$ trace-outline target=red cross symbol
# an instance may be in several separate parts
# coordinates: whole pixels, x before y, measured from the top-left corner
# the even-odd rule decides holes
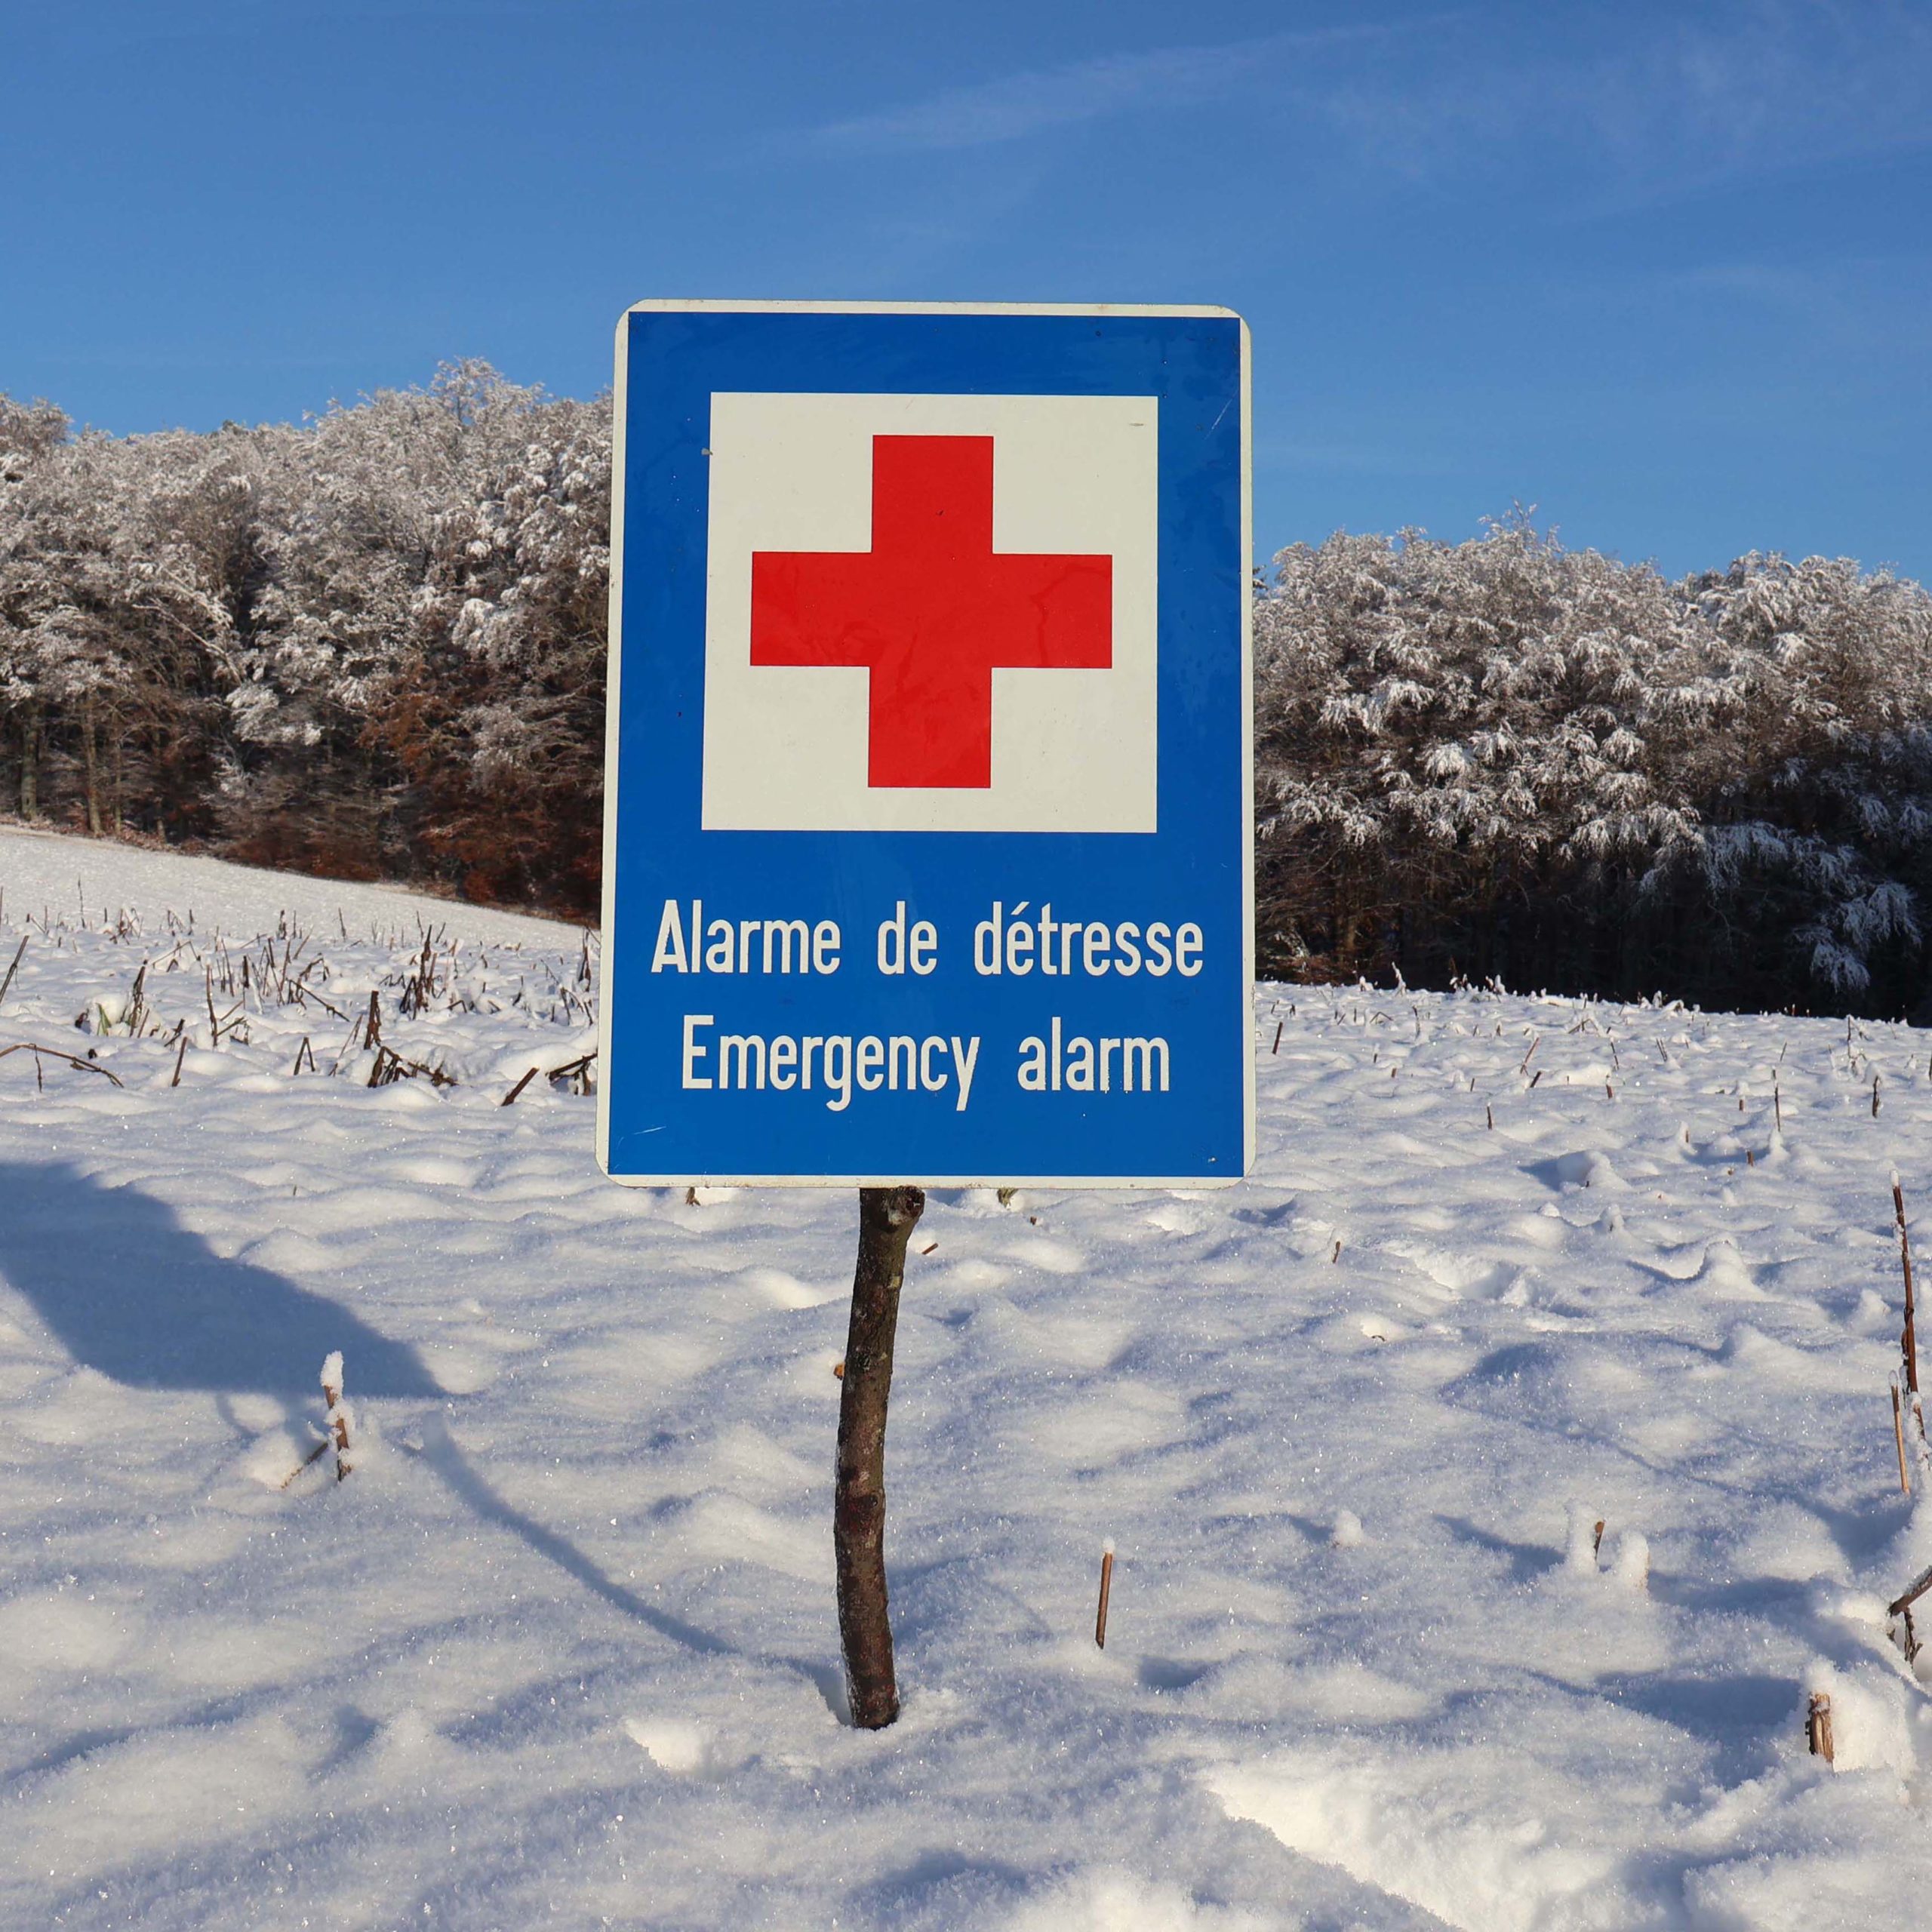
[[[988,788],[991,784],[992,672],[996,668],[1109,669],[1112,663],[1112,557],[992,551],[993,438],[961,435],[877,435],[873,438],[872,548],[868,552],[753,552],[750,657],[752,665],[864,667],[869,671],[869,786]]]

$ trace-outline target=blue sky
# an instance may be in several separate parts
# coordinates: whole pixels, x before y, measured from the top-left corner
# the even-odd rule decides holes
[[[1881,0],[1444,6],[983,0],[970,8],[856,0],[0,0],[6,80],[0,154],[0,387],[118,432],[295,416],[376,387],[426,380],[440,358],[480,355],[515,379],[585,395],[606,383],[614,316],[644,295],[1225,302],[1249,317],[1255,336],[1257,549],[1349,529],[1420,526],[1453,539],[1521,500],[1566,538],[1684,571],[1755,547],[1850,555],[1932,580],[1932,8]]]

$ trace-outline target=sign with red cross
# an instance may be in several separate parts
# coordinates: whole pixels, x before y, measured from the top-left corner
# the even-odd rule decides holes
[[[712,399],[703,823],[712,829],[975,831],[1153,831],[1158,791],[1156,402],[1153,398],[732,393]]]
[[[1252,1149],[1246,330],[1226,310],[644,303],[620,325],[617,407],[599,1155],[613,1177],[635,1182],[1214,1184],[1239,1178]]]

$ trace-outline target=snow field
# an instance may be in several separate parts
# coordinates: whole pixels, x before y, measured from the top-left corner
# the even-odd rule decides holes
[[[540,1075],[588,1050],[578,932],[460,906],[66,841],[0,835],[0,974],[27,937],[0,1033],[96,1060],[0,1060],[0,1924],[183,1927],[611,1925],[1148,1932],[1911,1924],[1932,1881],[1932,1703],[1887,1636],[1883,1604],[1932,1557],[1932,1520],[1900,1497],[1888,1397],[1900,1303],[1889,1170],[1915,1216],[1932,1204],[1932,1040],[1909,1029],[1498,996],[1269,987],[1257,1001],[1262,1155],[1248,1183],[1218,1193],[937,1195],[912,1239],[891,1420],[888,1551],[905,1716],[883,1734],[843,1722],[830,1573],[831,1460],[857,1207],[847,1193],[620,1190],[596,1174],[591,1099]],[[352,1016],[377,991],[386,1044],[454,1078],[371,1087],[349,1023],[272,989],[319,957],[308,989]],[[349,1479],[319,1459],[324,1358],[339,1349],[358,1438]],[[206,980],[248,952],[251,1000],[213,1042]],[[1802,1718],[1814,1688],[1832,1697],[1837,1767],[1807,1755]],[[125,1006],[143,961],[149,1035],[73,1024]],[[433,921],[434,985],[423,1012],[398,1011]],[[1117,1547],[1106,1651],[1092,1642],[1099,1560]],[[290,1074],[304,1033],[321,1070]]]

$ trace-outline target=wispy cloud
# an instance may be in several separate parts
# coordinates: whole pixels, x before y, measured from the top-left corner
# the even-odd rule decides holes
[[[1106,55],[1061,66],[1028,71],[943,92],[920,101],[826,125],[812,131],[807,140],[816,148],[853,152],[958,150],[1001,143],[1143,107],[1174,108],[1200,105],[1251,83],[1276,63],[1340,49],[1385,36],[1387,29],[1367,26],[1271,35],[1220,45],[1183,46]]]
[[[1451,58],[1417,68],[1348,75],[1337,85],[1291,88],[1297,106],[1324,118],[1352,150],[1417,182],[1466,176],[1473,168],[1520,164],[1528,154],[1559,157],[1595,180],[1599,201],[1647,202],[1755,176],[1787,172],[1932,144],[1932,14],[1894,0],[1732,0],[1694,15],[1663,21],[1635,17],[1595,35],[1573,32],[1560,50],[1513,33],[1503,45],[1464,43]]]
[[[1130,112],[1202,108],[1244,97],[1357,174],[1449,188],[1515,173],[1518,192],[1534,196],[1548,166],[1571,171],[1566,189],[1598,208],[1699,191],[1742,177],[1815,167],[1932,143],[1932,11],[1919,0],[1722,0],[1707,8],[1454,9],[1388,22],[1103,55],[1074,63],[1025,71],[822,125],[787,142],[822,154],[945,153],[1011,143]]]

